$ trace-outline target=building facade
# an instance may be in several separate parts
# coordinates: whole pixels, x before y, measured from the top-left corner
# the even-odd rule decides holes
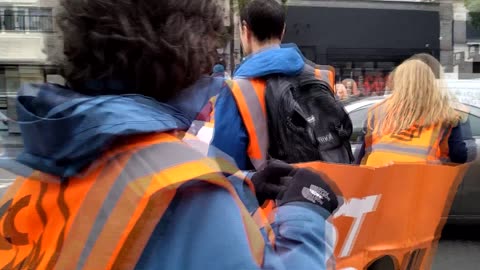
[[[288,0],[288,5],[286,42],[293,42],[298,43],[309,58],[323,64],[336,64],[327,56],[337,55],[347,57],[363,54],[365,59],[367,54],[378,57],[384,54],[392,56],[391,62],[395,65],[404,60],[406,56],[418,52],[424,52],[431,53],[440,60],[448,74],[458,74],[458,78],[476,78],[480,67],[476,58],[471,56],[480,50],[476,45],[480,39],[480,30],[473,27],[469,20],[468,11],[465,7],[464,0]],[[230,54],[234,54],[235,65],[242,59],[238,37],[238,29],[234,29],[234,44],[221,49],[227,60]],[[228,27],[231,23],[229,19],[230,3],[236,1],[224,0],[217,0],[225,7],[226,21]],[[239,16],[234,16],[233,22],[237,22]],[[365,50],[362,54],[355,51]]]
[[[480,78],[479,53],[480,29],[475,29],[469,20],[469,16],[463,0],[408,1],[352,0],[290,0],[288,4],[286,42],[292,42],[298,45],[306,57],[320,64],[329,64],[337,69],[337,81],[354,80],[357,86],[368,93],[384,93],[389,73],[404,60],[417,53],[428,53],[439,59],[448,77],[454,79],[467,79]]]
[[[453,27],[454,37],[453,46],[454,54],[453,59],[455,72],[459,74],[459,78],[463,79],[478,78],[480,73],[480,28],[474,26],[472,19],[469,15],[470,12],[480,12],[480,10],[468,10],[463,0],[455,0],[453,3]]]
[[[45,52],[49,47],[48,42],[55,30],[53,8],[57,5],[57,1],[51,0],[0,0],[0,112],[10,118],[14,118],[15,114],[14,97],[20,85],[24,83],[35,82],[44,82],[51,71],[52,67],[48,64]],[[13,124],[5,125],[0,123],[0,132],[19,133],[18,125]]]

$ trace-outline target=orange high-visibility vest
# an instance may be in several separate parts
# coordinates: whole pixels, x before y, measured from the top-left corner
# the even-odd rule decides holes
[[[416,125],[398,134],[380,134],[368,129],[365,139],[365,155],[362,161],[362,164],[373,167],[386,165],[392,162],[427,162],[440,163],[448,160],[448,139],[451,128],[441,124],[430,126],[426,126]],[[369,119],[381,119],[381,108],[378,107],[373,109],[369,113]]]
[[[0,201],[0,269],[133,269],[137,262],[153,231],[172,201],[178,188],[193,179],[210,183],[226,189],[238,204],[248,237],[252,256],[260,267],[263,263],[265,241],[256,222],[265,222],[265,218],[259,213],[251,217],[230,182],[224,177],[224,173],[232,175],[239,172],[231,163],[211,160],[193,149],[187,142],[182,141],[174,134],[157,134],[129,138],[107,153],[82,174],[62,182],[58,178],[34,170],[28,178],[19,177]]]
[[[247,149],[247,153],[255,169],[260,169],[264,166],[267,159],[269,142],[268,134],[267,115],[265,99],[266,81],[262,79],[242,79],[236,78],[233,82],[231,89],[244,124],[246,128],[249,139],[249,144]],[[319,80],[323,80],[329,84],[332,90],[334,89],[335,77],[335,71],[333,67],[329,66],[318,65],[314,67],[309,65],[305,65],[304,72],[313,76]]]

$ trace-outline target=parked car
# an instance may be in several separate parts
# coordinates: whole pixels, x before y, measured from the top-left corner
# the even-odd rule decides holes
[[[460,185],[449,215],[448,223],[480,223],[480,159],[478,158],[480,155],[480,108],[463,103],[464,108],[458,110],[468,114],[468,118],[473,138],[466,140],[469,155],[469,159],[473,162]],[[353,132],[351,140],[353,150],[356,158],[358,158],[359,150],[362,144],[361,137],[369,108],[385,99],[385,96],[372,97],[345,102],[345,108],[352,120],[353,126]],[[465,135],[467,131],[464,124],[462,130]]]

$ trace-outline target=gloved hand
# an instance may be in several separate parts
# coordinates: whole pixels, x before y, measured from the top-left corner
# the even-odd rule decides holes
[[[260,206],[263,205],[266,200],[274,200],[278,198],[281,193],[285,192],[287,185],[288,176],[293,173],[296,169],[288,164],[278,160],[269,160],[267,165],[264,169],[255,173],[251,178],[251,180],[255,188],[256,196]]]
[[[300,201],[301,202],[309,202],[320,206],[326,210],[331,214],[336,210],[339,205],[339,197],[341,196],[340,191],[337,186],[324,175],[318,172],[314,172],[308,169],[297,169],[291,173],[291,179],[288,186],[283,193],[279,193],[277,200],[277,205],[280,206],[290,202]]]

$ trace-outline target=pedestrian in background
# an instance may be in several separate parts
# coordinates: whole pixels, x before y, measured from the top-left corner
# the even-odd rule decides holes
[[[231,91],[222,91],[218,97],[215,107],[215,124],[212,145],[231,156],[242,170],[254,170],[262,167],[266,160],[271,157],[294,163],[305,161],[320,160],[337,163],[351,163],[353,158],[349,141],[352,131],[351,120],[342,105],[338,103],[333,92],[334,84],[333,68],[328,70],[317,69],[317,65],[306,59],[295,44],[281,44],[285,32],[286,18],[285,8],[276,0],[252,0],[240,10],[240,37],[243,51],[248,55],[234,72]],[[303,112],[298,114],[292,113],[296,109],[291,106],[295,101]],[[298,91],[298,97],[289,91],[295,87],[300,88],[303,83],[302,91]],[[339,98],[349,97],[340,90]],[[273,82],[274,78],[278,78],[279,82]],[[308,79],[315,83],[307,84]],[[285,100],[289,98],[297,100]]]
[[[337,85],[336,83],[335,89],[336,93],[336,97],[341,101],[347,100],[349,98],[349,94],[347,90],[347,89],[343,83],[338,83]]]
[[[342,82],[342,83],[345,87],[349,96],[357,97],[361,96],[361,92],[359,90],[355,81],[355,80],[348,78],[350,79],[344,79]]]
[[[221,64],[216,64],[213,68],[212,76],[215,77],[225,78],[225,67]]]

